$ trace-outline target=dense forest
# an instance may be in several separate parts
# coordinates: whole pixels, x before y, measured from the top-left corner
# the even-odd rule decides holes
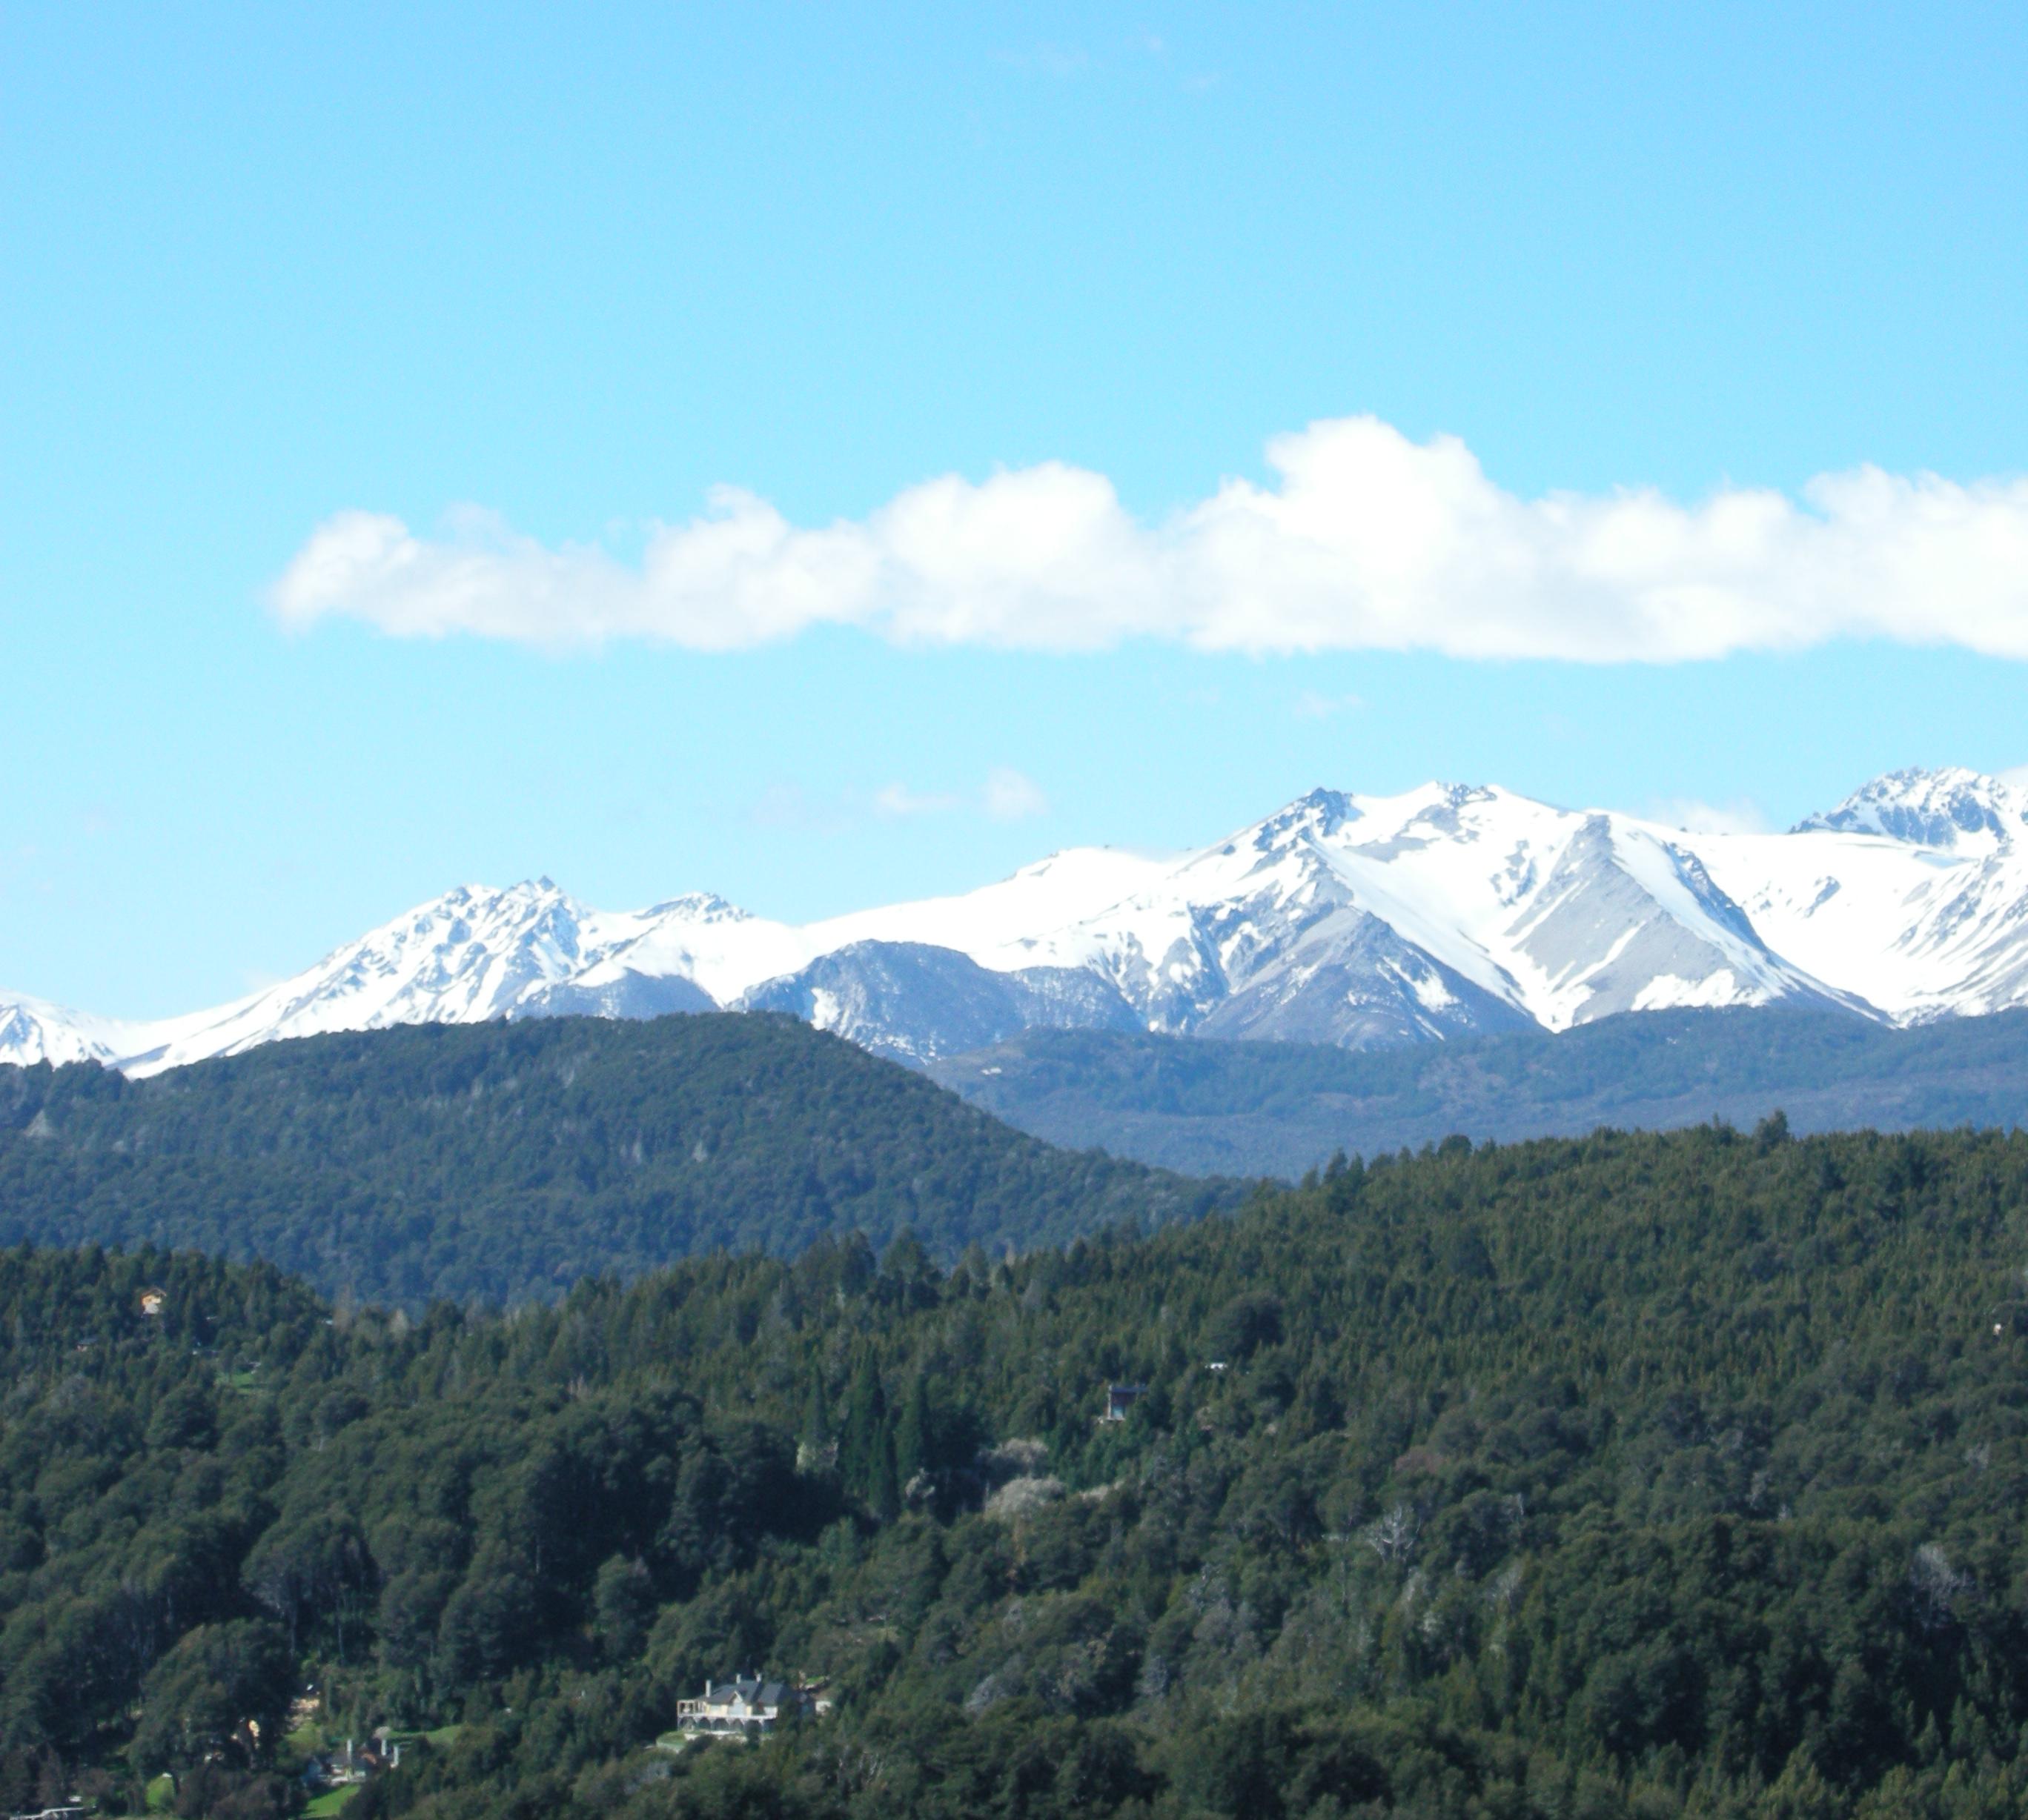
[[[1231,1202],[1235,1191],[1090,1154],[1067,1154],[1008,1128],[909,1071],[783,1016],[677,1016],[640,1023],[584,1018],[405,1028],[286,1041],[137,1082],[92,1065],[0,1069],[0,1241],[187,1247],[277,1263],[331,1294],[416,1308],[430,1299],[552,1297],[588,1273],[631,1274],[718,1247],[792,1255],[816,1237],[859,1230],[883,1247],[905,1228],[946,1262],[972,1243],[1027,1248],[1131,1219],[1151,1226]]]
[[[1534,1030],[1354,1052],[1322,1045],[1218,1041],[1098,1031],[1032,1030],[990,1049],[930,1064],[932,1077],[1007,1122],[1061,1145],[1091,1147],[1190,1174],[1295,1178],[1339,1149],[1368,1154],[1462,1133],[1481,1141],[1584,1134],[1601,1126],[1667,1130],[1719,1119],[1747,1128],[1779,1108],[1797,1132],[2028,1126],[2028,1011],[1894,1029],[1846,1013],[1777,1008],[1632,1013],[1555,1034]]]
[[[716,1256],[504,1313],[330,1306],[273,1271],[183,1256],[20,1250],[0,1258],[0,1803],[19,1809],[74,1789],[109,1812],[154,1802],[243,1820],[291,1810],[305,1752],[391,1727],[403,1757],[353,1797],[351,1817],[1133,1817],[1987,1815],[2020,1812],[2028,1789],[2028,1139],[1993,1135],[1794,1137],[1776,1119],[1746,1136],[1725,1127],[1476,1149],[1466,1141],[1339,1167],[1224,1216],[997,1260],[975,1247],[945,1268],[916,1241],[823,1240],[794,1259]],[[755,1744],[657,1748],[682,1695],[746,1669],[827,1682],[836,1709]],[[1098,1422],[1114,1384],[1143,1387],[1119,1422]]]

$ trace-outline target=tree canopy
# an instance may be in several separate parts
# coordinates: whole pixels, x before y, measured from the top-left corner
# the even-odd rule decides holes
[[[1978,1814],[2015,1811],[2028,1793],[2028,1140],[1971,1134],[1797,1139],[1773,1121],[1749,1135],[1722,1128],[1430,1152],[1339,1167],[1227,1217],[945,1267],[920,1244],[824,1241],[795,1259],[712,1256],[509,1312],[331,1306],[277,1272],[187,1256],[17,1250],[0,1263],[0,1777],[80,1780],[115,1804],[168,1769],[193,1813],[287,1807],[280,1710],[309,1685],[328,1738],[394,1727],[410,1745],[357,1799],[356,1817],[488,1814],[1156,1815]],[[749,1748],[653,1749],[683,1694],[743,1670],[827,1679],[838,1709]],[[1108,1383],[1145,1385],[1123,1422],[1100,1423]]]
[[[1215,1041],[1134,1033],[1034,1030],[987,1049],[931,1064],[931,1076],[1008,1122],[1062,1145],[1091,1146],[1189,1173],[1296,1178],[1338,1150],[1370,1154],[1462,1133],[1479,1141],[1582,1134],[1602,1125],[1667,1130],[1723,1119],[1745,1128],[1781,1108],[1799,1132],[2028,1126],[2028,1010],[1893,1029],[1852,1014],[1778,1007],[1629,1013],[1553,1034],[1534,1030],[1355,1052],[1319,1044]]]

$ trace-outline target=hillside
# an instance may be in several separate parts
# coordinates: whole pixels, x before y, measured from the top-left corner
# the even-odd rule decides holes
[[[581,1283],[559,1308],[404,1319],[325,1308],[267,1268],[78,1253],[0,1256],[0,1801],[24,1809],[72,1786],[115,1811],[168,1769],[183,1814],[279,1815],[307,1748],[389,1726],[405,1737],[402,1765],[367,1785],[351,1820],[811,1816],[811,1820],[1319,1820],[1330,1817],[1952,1817],[2017,1813],[2028,1796],[2028,1538],[2027,1138],[1790,1138],[1778,1126],[1436,1151],[1257,1200],[1241,1214],[945,1274],[910,1247],[694,1261],[632,1285]],[[649,1748],[705,1679],[744,1670],[827,1678],[836,1711],[751,1749]],[[1117,1382],[1146,1386],[1122,1422],[1094,1421]],[[283,1709],[310,1683],[316,1708],[285,1742]]]
[[[937,1255],[1057,1241],[1123,1220],[1154,1224],[1202,1212],[1232,1193],[1095,1155],[1068,1155],[1009,1129],[910,1071],[784,1017],[701,1015],[631,1022],[582,1018],[338,1034],[282,1043],[136,1082],[91,1064],[0,1070],[0,1241],[187,1247],[276,1263],[331,1293],[414,1306],[438,1297],[508,1301],[550,1295],[587,1274],[626,1276],[716,1247],[794,1253],[816,1237],[862,1230],[879,1247],[909,1227]]]
[[[1719,1119],[1745,1129],[1779,1108],[1797,1132],[2028,1125],[2028,1012],[1895,1029],[1836,1013],[1776,1009],[1640,1012],[1549,1034],[1534,1030],[1357,1054],[1324,1045],[1187,1041],[1142,1034],[1040,1030],[931,1067],[932,1077],[1001,1119],[1059,1145],[1094,1147],[1184,1172],[1293,1178],[1340,1151],[1367,1156],[1463,1132],[1478,1141],[1585,1134],[1601,1126],[1663,1130]]]

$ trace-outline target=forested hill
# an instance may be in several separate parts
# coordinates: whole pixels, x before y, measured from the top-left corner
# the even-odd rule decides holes
[[[1068,1154],[1012,1130],[916,1075],[787,1018],[756,1015],[622,1022],[587,1018],[415,1027],[286,1041],[137,1082],[94,1067],[0,1068],[0,1241],[180,1246],[278,1263],[330,1293],[416,1306],[435,1297],[507,1301],[549,1296],[586,1274],[630,1274],[715,1247],[794,1253],[818,1237],[860,1230],[881,1246],[906,1227],[946,1261],[975,1241],[993,1249],[1060,1241],[1122,1220],[1155,1225],[1230,1202],[1234,1191],[1091,1154]]]
[[[1852,1015],[1780,1008],[1629,1013],[1552,1034],[1536,1030],[1355,1052],[1323,1045],[1211,1041],[1109,1032],[1034,1030],[990,1049],[931,1064],[931,1075],[996,1115],[1055,1143],[1092,1147],[1189,1173],[1296,1178],[1340,1149],[1355,1153],[1419,1146],[1459,1132],[1480,1141],[1583,1134],[1602,1126],[1665,1130],[1719,1119],[1745,1128],[1779,1108],[1797,1132],[2028,1126],[2028,1012],[2015,1011],[1896,1030]]]
[[[796,1260],[716,1257],[511,1314],[328,1312],[275,1274],[198,1260],[16,1253],[0,1275],[0,1806],[23,1809],[76,1788],[110,1811],[139,1802],[142,1777],[174,1770],[182,1814],[279,1815],[305,1751],[388,1726],[405,1739],[402,1766],[368,1783],[350,1820],[810,1816],[814,1820],[1204,1820],[1724,1816],[1739,1820],[2011,1815],[2028,1798],[2028,1139],[1985,1135],[1793,1138],[1778,1124],[1474,1150],[1463,1141],[1259,1199],[1237,1215],[940,1271],[916,1247],[821,1245]],[[651,1748],[705,1678],[746,1670],[828,1678],[836,1711],[753,1748]],[[1120,1423],[1097,1423],[1109,1382],[1146,1387]],[[317,1710],[283,1718],[307,1683]]]

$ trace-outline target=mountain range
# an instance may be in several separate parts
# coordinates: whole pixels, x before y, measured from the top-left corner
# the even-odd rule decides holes
[[[545,879],[501,889],[464,886],[369,932],[285,982],[221,1007],[154,1022],[124,1022],[0,993],[0,1062],[97,1060],[139,1076],[284,1038],[400,1025],[587,1013],[624,1018],[715,1009],[781,1011],[919,1066],[1038,1029],[1079,1029],[1375,1047],[1504,1030],[1564,1030],[1620,1013],[1686,1008],[1793,1004],[1904,1026],[2028,1004],[2028,787],[1960,768],[1889,772],[1784,834],[1689,831],[1616,812],[1561,809],[1501,788],[1434,783],[1391,797],[1317,790],[1218,843],[1182,855],[1091,848],[1061,852],[979,890],[790,926],[698,893],[630,912],[592,910]]]

